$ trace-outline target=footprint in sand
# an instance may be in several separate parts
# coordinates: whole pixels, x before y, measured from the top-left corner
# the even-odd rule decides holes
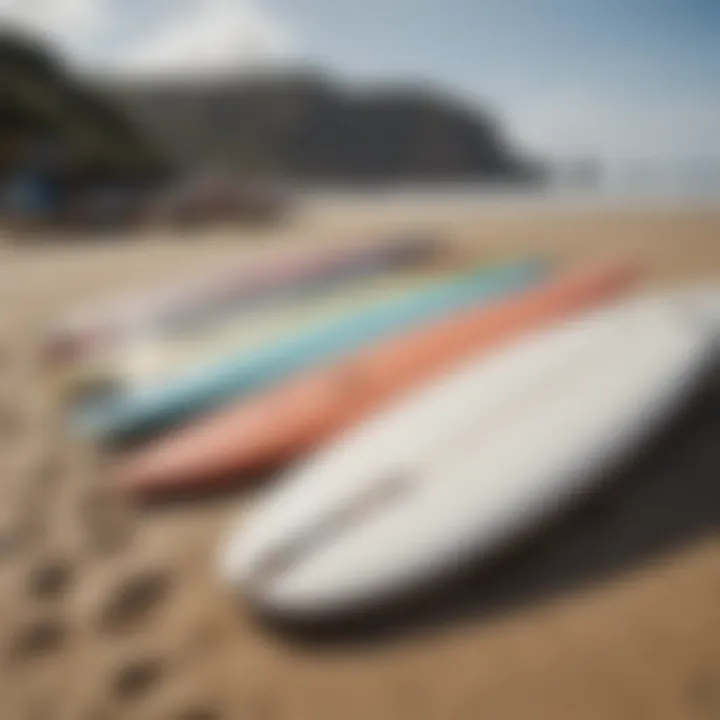
[[[714,677],[712,672],[705,670],[694,677],[686,684],[684,695],[687,701],[697,712],[699,716],[711,718],[720,717],[720,690],[717,683],[717,678]]]
[[[63,595],[70,585],[73,579],[74,569],[69,561],[58,558],[53,558],[40,563],[29,571],[27,579],[27,588],[30,595],[39,600],[56,599]]]
[[[105,632],[119,632],[140,624],[146,620],[153,610],[168,594],[171,582],[169,573],[163,570],[154,570],[139,573],[122,581],[119,585],[112,588],[106,601],[101,607],[98,623],[101,630]]]
[[[114,676],[112,682],[113,695],[120,700],[134,700],[146,695],[162,680],[162,665],[157,659],[140,659],[131,661],[120,668]]]
[[[25,661],[50,654],[62,649],[67,638],[66,628],[59,618],[49,617],[44,617],[21,626],[11,639],[6,658],[12,663],[20,661]]]

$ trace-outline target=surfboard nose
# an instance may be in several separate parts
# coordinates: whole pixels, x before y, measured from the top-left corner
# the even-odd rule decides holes
[[[315,610],[325,603],[342,603],[346,595],[351,598],[359,591],[355,574],[337,563],[335,553],[340,542],[356,546],[359,535],[366,527],[413,495],[413,478],[407,473],[396,471],[379,473],[373,482],[339,489],[334,498],[326,498],[325,507],[314,507],[312,503],[295,513],[284,516],[283,521],[273,520],[273,503],[257,516],[255,523],[232,537],[219,557],[220,576],[231,586],[241,590],[250,600],[259,599],[265,608],[280,612]]]
[[[351,601],[360,591],[362,577],[347,567],[343,568],[337,566],[333,544],[322,544],[310,556],[301,542],[285,542],[275,548],[252,549],[250,542],[229,547],[219,558],[220,573],[223,580],[240,591],[247,602],[263,609],[267,613],[285,617],[310,617],[340,608]]]
[[[221,552],[218,558],[218,571],[221,579],[227,586],[235,589],[252,605],[262,606],[265,611],[284,614],[306,607],[316,607],[318,598],[311,577],[308,583],[299,545],[291,542],[284,542],[272,547],[255,541],[254,537],[242,537],[230,542]]]
[[[292,533],[285,534],[272,531],[276,528],[259,523],[246,528],[242,533],[234,533],[220,551],[217,562],[220,575],[229,587],[233,587],[249,597],[265,591],[269,585],[285,571],[302,559],[301,543],[294,541]]]

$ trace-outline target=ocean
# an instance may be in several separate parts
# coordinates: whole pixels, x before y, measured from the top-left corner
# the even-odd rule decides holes
[[[653,208],[684,206],[720,208],[720,160],[703,160],[695,162],[628,162],[605,165],[590,181],[577,182],[559,173],[539,188],[516,183],[458,181],[452,180],[359,186],[302,186],[296,189],[303,201],[327,206],[351,204],[355,207],[369,206],[376,210],[384,206],[417,206],[419,211],[429,203],[460,209],[465,207],[474,209],[485,208],[489,210],[517,209],[526,206],[530,208],[600,208],[604,207]]]

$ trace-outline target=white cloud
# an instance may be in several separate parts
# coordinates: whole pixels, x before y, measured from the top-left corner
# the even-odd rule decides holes
[[[159,74],[169,73],[202,74],[236,70],[244,67],[261,65],[285,59],[291,51],[291,43],[287,32],[258,5],[244,0],[195,0],[180,13],[168,18],[158,27],[156,32],[135,43],[128,44],[116,61],[118,69],[126,73]]]
[[[280,61],[288,57],[292,48],[289,33],[255,0],[187,0],[171,3],[158,0],[145,0],[148,7],[154,4],[153,13],[138,12],[139,5],[131,0],[0,0],[0,24],[40,33],[58,46],[67,54],[68,60],[85,69],[133,75],[164,74],[199,74],[228,71]]]
[[[55,30],[63,34],[70,30],[82,33],[96,24],[100,13],[101,4],[93,0],[0,0],[0,18],[8,23],[31,29],[50,31]]]
[[[74,56],[82,55],[87,46],[91,44],[94,38],[102,33],[108,18],[104,0],[0,0],[0,25],[5,28],[11,28],[34,34],[39,34]]]

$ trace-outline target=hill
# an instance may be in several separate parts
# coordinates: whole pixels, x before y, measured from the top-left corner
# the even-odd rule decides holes
[[[215,80],[201,85],[179,82],[128,84],[114,89],[113,94],[162,150],[181,164],[215,163],[246,171],[309,181],[398,181],[439,178],[468,178],[539,179],[538,165],[518,156],[509,146],[497,121],[489,114],[474,110],[429,90],[400,87],[352,92],[315,73]]]
[[[99,89],[81,82],[66,71],[61,62],[33,40],[15,35],[1,34],[0,39],[0,174],[6,173],[19,164],[46,162],[49,154],[55,157],[53,166],[63,165],[63,172],[74,176],[99,174],[105,176],[127,177],[144,176],[158,172],[164,164],[153,146],[116,102]],[[48,147],[54,148],[55,152],[49,153]]]
[[[315,73],[228,77],[197,84],[179,81],[90,84],[69,74],[59,60],[29,39],[0,34],[0,174],[27,160],[28,145],[38,155],[47,156],[46,146],[59,147],[71,174],[107,179],[149,177],[171,168],[177,171],[219,166],[233,174],[321,182],[405,181],[441,178],[468,179],[538,180],[542,174],[538,165],[519,156],[509,145],[498,122],[488,113],[467,106],[433,91],[402,86],[354,92]]]

